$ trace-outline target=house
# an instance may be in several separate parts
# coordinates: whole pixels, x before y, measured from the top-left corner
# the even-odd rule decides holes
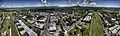
[[[116,25],[114,26],[109,28],[110,32],[111,31],[118,27],[118,25]]]
[[[120,26],[119,25],[115,25],[115,26],[109,28],[109,32],[113,34],[114,35],[120,35]]]
[[[53,22],[51,24],[50,22],[49,31],[50,33],[51,31],[51,33],[56,31],[56,24],[57,23]]]
[[[45,24],[46,23],[35,22],[35,27],[37,27],[43,29],[43,28]]]
[[[90,22],[92,18],[91,16],[86,16],[82,21],[86,22]]]

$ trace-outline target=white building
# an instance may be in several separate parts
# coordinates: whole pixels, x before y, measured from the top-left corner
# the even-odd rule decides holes
[[[115,35],[120,35],[120,26],[119,25],[115,25],[115,26],[109,28],[109,32],[110,32]]]
[[[50,33],[57,31],[56,30],[56,24],[57,23],[54,22],[50,23],[49,29]]]
[[[110,32],[111,31],[118,27],[118,25],[116,25],[114,26],[109,28]]]
[[[85,21],[90,21],[92,19],[91,16],[87,16],[82,20]]]
[[[42,29],[44,27],[45,23],[43,23],[35,22],[35,26]]]

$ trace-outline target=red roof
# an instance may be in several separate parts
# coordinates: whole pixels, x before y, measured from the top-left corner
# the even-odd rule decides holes
[[[82,32],[80,32],[80,36],[82,36]]]

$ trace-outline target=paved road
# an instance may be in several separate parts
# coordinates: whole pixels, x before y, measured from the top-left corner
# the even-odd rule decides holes
[[[106,21],[102,14],[99,13],[100,17],[101,16],[105,23],[110,24],[107,20]],[[107,29],[109,28],[104,28],[105,32],[107,36],[111,36],[111,35],[108,31]]]
[[[75,27],[75,25],[79,24],[83,18],[84,17],[81,18],[75,23],[67,29],[68,32]]]
[[[15,35],[15,36],[17,36],[15,35],[16,33],[13,33],[13,31],[17,31],[18,36],[20,36],[20,33],[18,32],[18,30],[15,24],[11,24],[11,36],[14,36]],[[10,16],[12,22],[14,22],[15,18],[11,13]],[[12,28],[12,27],[15,26],[15,28]],[[13,30],[13,29],[16,29],[16,30]],[[12,26],[12,25],[14,25]],[[14,34],[14,35],[13,34]]]
[[[67,25],[63,20],[63,18],[60,19],[62,25],[64,28],[62,29],[67,30]]]
[[[67,29],[68,32],[76,26],[74,25],[78,25],[84,17],[82,16],[86,16],[88,13],[89,12],[82,14],[80,19],[75,23]]]
[[[27,25],[31,26],[25,21],[23,20],[25,19],[23,19],[18,16],[13,16],[15,17],[14,20],[15,18],[22,19],[18,21],[23,25],[21,26],[25,28],[25,31],[24,29],[25,33],[27,30],[27,33],[31,36],[37,36],[37,33],[36,33],[31,29],[28,27],[27,26]],[[24,33],[23,31],[20,33]]]
[[[67,30],[67,24],[64,22],[62,17],[64,17],[60,14],[58,14],[60,18],[60,22],[63,27],[64,30]]]
[[[47,22],[45,26],[44,27],[44,36],[49,36],[49,32],[48,28],[50,23],[50,14],[48,14],[47,17]]]
[[[37,33],[36,33],[31,29],[25,25],[22,21],[23,20],[18,20],[21,25],[26,31],[30,36],[37,36]],[[21,31],[20,33],[22,33]]]

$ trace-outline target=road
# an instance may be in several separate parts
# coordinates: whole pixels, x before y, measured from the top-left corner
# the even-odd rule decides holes
[[[68,32],[76,26],[74,25],[78,25],[84,17],[85,16],[89,13],[87,12],[83,14],[82,14],[80,19],[75,23],[67,29]]]
[[[44,36],[49,36],[49,32],[48,28],[50,23],[50,14],[48,14],[47,17],[47,22],[45,26],[44,27]]]
[[[68,32],[76,26],[74,25],[78,25],[81,21],[83,18],[84,17],[81,18],[75,23],[71,26],[70,27],[69,26],[67,30]]]
[[[37,36],[37,33],[36,33],[28,27],[21,21],[23,20],[18,20],[21,25],[26,31],[30,36]],[[21,31],[20,33],[22,33]]]
[[[111,36],[111,35],[108,31],[107,29],[109,28],[104,28],[105,32],[105,33],[107,36]],[[99,13],[100,17],[101,16],[105,23],[110,24],[107,20],[106,21],[102,14]]]
[[[64,22],[62,17],[61,14],[59,14],[60,18],[60,22],[63,27],[64,30],[67,30],[67,24]]]
[[[15,23],[14,24],[11,24],[11,32],[12,32],[12,36],[16,36],[17,35],[17,36],[20,36],[20,33],[18,32],[17,26],[15,25]],[[12,22],[14,22],[15,18],[12,14],[10,14],[11,20]],[[16,33],[13,33],[14,31],[16,31]],[[16,34],[16,33],[18,33]],[[14,29],[15,29],[15,30]]]
[[[18,22],[21,22],[21,24],[25,25],[24,27],[25,27],[26,30],[28,30],[27,33],[30,34],[31,36],[37,36],[37,33],[34,32],[33,30],[29,30],[30,28],[25,26],[31,26],[30,24],[28,24],[28,22],[26,22],[26,21],[18,16],[14,16],[14,18],[17,18],[20,19],[21,21]],[[35,27],[31,27],[35,29]],[[21,21],[22,21],[22,22]],[[33,33],[33,34],[32,34]]]
[[[65,32],[64,31],[65,36],[68,36],[67,29],[67,24],[64,22],[62,17],[64,17],[60,15],[62,14],[59,14],[60,20],[60,22],[63,27],[63,29]]]

